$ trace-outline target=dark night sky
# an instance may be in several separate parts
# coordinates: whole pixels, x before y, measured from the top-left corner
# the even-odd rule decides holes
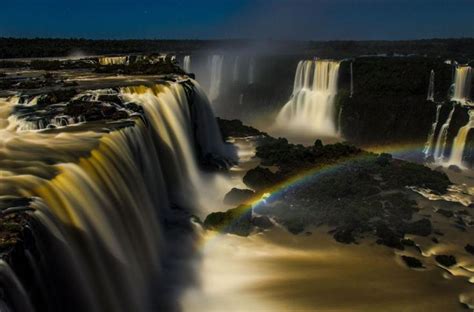
[[[80,1],[58,0],[4,0],[0,10],[0,37],[73,37],[96,38],[167,38],[190,39],[241,38],[272,39],[303,39],[320,40],[343,39],[405,39],[463,37],[474,37],[474,0],[215,0],[199,0],[195,1],[173,0],[116,0],[84,0]]]

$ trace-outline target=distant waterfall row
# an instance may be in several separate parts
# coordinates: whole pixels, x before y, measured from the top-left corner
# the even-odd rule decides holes
[[[281,110],[277,117],[276,126],[280,128],[289,128],[298,131],[332,137],[337,137],[336,120],[336,114],[334,104],[337,91],[337,85],[340,62],[327,60],[317,60],[315,61],[301,61],[298,65],[294,82],[293,94],[290,100]]]
[[[35,287],[35,296],[29,299],[25,296],[11,299],[10,305],[17,311],[33,305],[42,311],[143,311],[160,310],[163,289],[171,289],[172,285],[160,285],[163,274],[163,263],[167,261],[168,243],[163,235],[162,222],[167,218],[174,218],[178,207],[184,216],[190,215],[200,199],[200,192],[208,191],[199,171],[198,159],[207,155],[224,158],[228,155],[207,98],[196,83],[188,82],[163,85],[126,87],[118,93],[124,102],[135,103],[144,108],[144,118],[135,118],[134,123],[119,130],[106,131],[99,124],[98,131],[74,131],[74,126],[68,131],[56,133],[18,130],[17,120],[1,115],[8,103],[0,107],[0,134],[14,144],[0,144],[0,152],[8,157],[0,162],[0,198],[15,196],[34,198],[29,206],[33,208],[31,232],[34,242],[25,247],[26,266],[19,268],[19,278],[0,261],[0,275],[4,277],[1,281],[21,289],[21,279],[27,277],[32,280],[26,284],[24,293],[33,291],[29,287]],[[17,98],[9,107],[16,105]]]

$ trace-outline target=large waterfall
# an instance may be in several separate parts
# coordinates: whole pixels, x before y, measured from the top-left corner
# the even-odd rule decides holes
[[[276,126],[282,129],[287,128],[327,136],[335,137],[337,135],[335,123],[336,117],[334,106],[335,97],[337,93],[337,83],[340,63],[336,61],[324,60],[317,60],[315,61],[301,61],[298,65],[295,77],[293,94],[291,99],[281,110],[277,117]]]
[[[467,167],[465,166],[463,158],[468,135],[470,130],[474,128],[474,111],[469,111],[469,120],[467,124],[459,129],[458,133],[454,140],[451,155],[449,161],[449,165],[455,165],[461,168]]]
[[[0,104],[0,173],[0,199],[14,197],[30,199],[29,208],[33,209],[30,229],[34,242],[24,250],[25,266],[20,273],[29,278],[28,287],[34,287],[36,293],[31,303],[41,311],[145,311],[170,310],[170,306],[160,309],[164,289],[169,289],[171,285],[162,285],[163,265],[167,260],[166,252],[170,246],[163,234],[162,222],[180,211],[184,216],[189,215],[207,193],[199,172],[198,159],[210,154],[215,160],[227,153],[208,101],[199,86],[192,82],[122,88],[118,95],[125,102],[132,102],[144,107],[144,118],[133,116],[133,124],[115,122],[92,125],[78,124],[65,131],[21,131],[16,118],[8,118],[11,110],[18,102],[17,98]],[[21,279],[5,275],[12,270],[0,263],[0,276],[4,276],[1,284],[18,284]],[[15,304],[15,310],[30,312],[29,303],[19,298]],[[191,248],[175,241],[173,248]],[[174,301],[170,293],[168,300]],[[115,130],[107,128],[118,126]]]
[[[472,77],[472,68],[469,66],[458,66],[456,69],[455,78],[453,99],[454,101],[463,102],[470,100],[471,85]]]
[[[211,101],[215,100],[219,97],[222,80],[222,75],[223,63],[224,57],[221,55],[213,55],[210,59],[210,67],[211,71],[210,75],[209,94],[208,94]]]

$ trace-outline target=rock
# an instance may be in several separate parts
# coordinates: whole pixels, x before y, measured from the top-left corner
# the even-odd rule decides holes
[[[416,245],[414,241],[410,239],[402,239],[401,242],[403,245],[411,247],[415,247]]]
[[[276,174],[272,173],[269,169],[265,168],[259,166],[259,167],[249,170],[243,178],[243,182],[249,187],[257,191],[263,190],[272,186],[278,182],[278,178]]]
[[[439,242],[439,241],[436,237],[432,237],[431,239],[433,243],[438,244]]]
[[[313,144],[314,148],[318,149],[323,148],[323,144],[321,140],[319,139],[317,139],[314,144],[314,146]]]
[[[396,233],[389,228],[386,224],[380,223],[382,224],[377,225],[376,231],[376,235],[380,238],[376,243],[381,244],[391,248],[395,248],[398,249],[403,250],[404,248],[401,242],[401,235],[396,234]]]
[[[439,209],[436,211],[439,215],[440,214],[447,218],[450,218],[454,216],[454,213],[452,211],[443,209]]]
[[[411,234],[421,236],[427,236],[431,234],[432,232],[432,225],[430,220],[425,218],[418,221],[411,223],[405,223],[403,226],[403,231],[407,234]]]
[[[225,196],[224,201],[225,204],[229,205],[233,205],[233,206],[241,204],[250,199],[255,195],[255,192],[251,190],[245,189],[232,188],[232,190],[228,192]]]
[[[450,267],[456,264],[457,262],[455,257],[451,255],[437,255],[435,258],[436,261],[440,264],[446,267]]]
[[[272,228],[274,225],[270,219],[268,217],[264,216],[257,216],[259,217],[254,217],[252,220],[252,224],[257,227],[264,230]]]
[[[209,214],[206,218],[204,222],[204,227],[207,229],[214,230],[226,233],[230,233],[235,234],[241,236],[246,236],[250,235],[254,228],[252,221],[252,209],[248,206],[243,205],[236,208],[229,210],[225,212],[218,212]]]
[[[411,268],[424,268],[423,264],[422,263],[419,259],[412,257],[403,255],[402,258],[406,265]]]
[[[447,168],[450,170],[457,173],[461,173],[462,171],[458,166],[454,165],[451,165]]]
[[[340,229],[336,229],[335,233],[333,235],[334,238],[337,242],[347,244],[355,243],[356,241],[353,229],[345,228],[338,228]]]
[[[466,252],[470,253],[470,254],[474,255],[474,245],[467,244],[465,247]]]
[[[376,163],[381,166],[384,167],[390,164],[390,163],[392,159],[392,155],[385,153],[383,153],[379,155],[376,160]]]
[[[249,126],[243,125],[242,121],[238,120],[229,120],[218,118],[217,117],[217,121],[223,137],[226,139],[230,137],[248,137],[253,136],[266,135],[266,134],[256,129]]]

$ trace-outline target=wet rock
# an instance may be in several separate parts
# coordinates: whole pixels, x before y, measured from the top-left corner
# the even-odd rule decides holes
[[[462,171],[458,166],[454,165],[451,165],[447,168],[450,170],[457,173],[461,173]]]
[[[278,176],[270,171],[269,169],[265,168],[259,166],[259,167],[249,170],[243,178],[243,182],[249,187],[257,191],[259,191],[272,186],[278,182]]]
[[[224,199],[224,203],[230,205],[238,205],[252,198],[255,194],[255,192],[251,190],[246,189],[242,189],[234,188],[226,194]]]
[[[433,243],[438,244],[439,242],[439,241],[436,237],[432,237],[431,239]]]
[[[264,230],[272,228],[274,225],[270,219],[268,217],[264,216],[257,216],[259,217],[254,217],[252,220],[252,224],[257,227]]]
[[[217,121],[223,137],[226,139],[230,137],[248,137],[253,136],[266,135],[266,134],[254,128],[249,126],[243,125],[242,121],[238,120],[229,120],[218,118],[217,117]]]
[[[242,205],[236,208],[229,210],[225,212],[218,212],[209,214],[206,218],[204,222],[204,227],[207,229],[212,230],[239,235],[240,236],[247,236],[251,234],[254,229],[252,222],[252,211],[250,207]]]
[[[436,211],[439,215],[440,214],[447,218],[450,218],[454,216],[454,213],[452,211],[443,209],[439,209]]]
[[[391,248],[394,248],[402,250],[404,249],[403,245],[401,242],[401,235],[396,233],[392,230],[385,224],[380,223],[382,224],[378,224],[376,230],[376,235],[380,238],[377,241],[378,244],[381,244]]]
[[[424,268],[423,264],[422,263],[419,259],[412,257],[403,255],[402,258],[402,259],[408,267],[413,268]]]
[[[414,241],[410,239],[402,239],[401,242],[404,246],[415,247],[416,245]]]
[[[470,254],[474,255],[474,245],[469,244],[468,243],[465,247],[466,252],[470,253]]]
[[[403,231],[407,234],[411,234],[421,236],[427,236],[431,234],[432,232],[432,225],[430,220],[425,218],[415,222],[411,223],[405,223],[403,226]]]
[[[347,244],[355,243],[356,241],[353,229],[345,228],[338,228],[340,229],[336,229],[335,233],[333,235],[334,238],[337,242]]]
[[[457,262],[455,257],[451,255],[437,255],[435,258],[436,261],[440,264],[446,267],[450,267],[456,264]]]
[[[385,153],[383,153],[379,155],[376,160],[376,163],[381,166],[384,167],[390,164],[390,163],[392,159],[392,155]]]

